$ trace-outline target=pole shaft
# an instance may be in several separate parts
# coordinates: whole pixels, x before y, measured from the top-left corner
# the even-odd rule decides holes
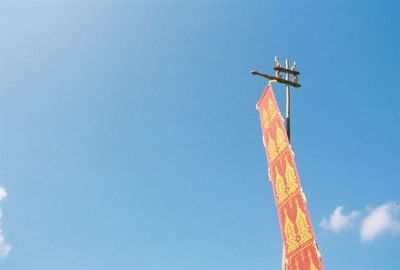
[[[285,247],[283,244],[282,255],[282,262],[281,269],[283,270],[287,270],[286,260],[286,256]]]
[[[286,126],[286,130],[287,136],[290,143],[290,86],[288,85],[286,85],[286,122],[285,120]],[[282,270],[286,270],[287,269],[286,262],[286,254],[285,249],[283,246],[282,257]],[[285,63],[286,69],[289,69],[289,63],[288,59],[285,59]],[[288,82],[289,78],[289,74],[290,73],[286,72],[286,76],[285,78]]]
[[[286,85],[286,123],[286,132],[289,140],[290,142],[290,86],[288,85]],[[289,62],[287,58],[285,61],[286,69],[289,69]],[[286,73],[286,80],[289,80],[289,73]]]

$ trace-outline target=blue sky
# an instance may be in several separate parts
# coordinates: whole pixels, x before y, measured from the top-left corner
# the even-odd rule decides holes
[[[267,179],[267,170],[256,104],[267,81],[249,75],[251,68],[270,73],[275,54],[282,61],[286,57],[297,62],[302,88],[292,90],[292,143],[315,231],[326,269],[336,270],[359,269],[400,269],[400,247],[399,224],[400,180],[397,172],[400,162],[399,87],[400,5],[395,1],[308,1],[300,3],[271,1],[59,1],[0,1],[0,186],[1,227],[0,248],[12,248],[0,260],[0,269],[100,269],[174,270],[179,269],[279,269],[282,245],[271,186]],[[275,94],[282,109],[284,104],[284,87],[275,85]]]

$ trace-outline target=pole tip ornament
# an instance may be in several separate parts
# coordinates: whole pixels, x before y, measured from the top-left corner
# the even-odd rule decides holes
[[[282,67],[282,66],[278,60],[276,55],[274,59],[274,60],[276,64],[276,67]]]
[[[297,70],[296,69],[296,63],[294,60],[293,65],[290,69],[293,71]]]

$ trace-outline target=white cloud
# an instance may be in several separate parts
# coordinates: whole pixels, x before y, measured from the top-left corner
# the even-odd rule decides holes
[[[0,226],[0,259],[1,258],[5,257],[8,255],[12,248],[11,245],[7,244],[5,241],[5,236],[1,228]],[[5,189],[1,186],[0,187],[0,201],[4,199],[7,195],[7,193]],[[3,215],[2,210],[2,208],[0,208],[0,225],[1,227],[1,220]]]
[[[343,206],[338,206],[334,211],[329,217],[330,218],[324,218],[320,224],[321,227],[327,230],[331,230],[335,232],[338,232],[343,231],[351,227],[354,219],[360,214],[356,211],[352,211],[349,215],[342,214],[343,208]]]
[[[361,237],[363,241],[369,241],[374,240],[377,236],[382,234],[387,231],[394,233],[400,233],[400,205],[394,202],[390,202],[377,207],[370,210],[368,216],[363,219],[361,227]]]
[[[377,237],[387,232],[400,235],[400,203],[393,202],[389,202],[373,208],[369,208],[364,212],[353,211],[349,214],[343,214],[343,206],[338,206],[328,218],[325,218],[321,221],[320,226],[325,229],[337,232],[343,231],[352,227],[359,215],[364,215],[363,219],[357,225],[357,230],[359,230],[361,238],[364,242],[373,240]]]
[[[11,245],[5,243],[5,238],[4,234],[2,230],[0,230],[0,258],[2,257],[6,257],[9,253],[11,250]]]
[[[1,186],[0,187],[0,201],[4,199],[7,195],[7,193],[5,189]]]

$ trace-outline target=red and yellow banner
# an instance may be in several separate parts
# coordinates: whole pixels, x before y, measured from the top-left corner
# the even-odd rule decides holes
[[[263,141],[266,151],[268,162],[268,170],[269,178],[272,183],[279,218],[280,226],[285,248],[286,256],[286,266],[288,270],[322,270],[323,267],[318,249],[316,243],[306,203],[306,198],[302,190],[300,181],[292,150],[284,127],[283,119],[278,108],[271,84],[268,84],[261,98],[257,104],[257,108],[259,111],[263,136]]]

